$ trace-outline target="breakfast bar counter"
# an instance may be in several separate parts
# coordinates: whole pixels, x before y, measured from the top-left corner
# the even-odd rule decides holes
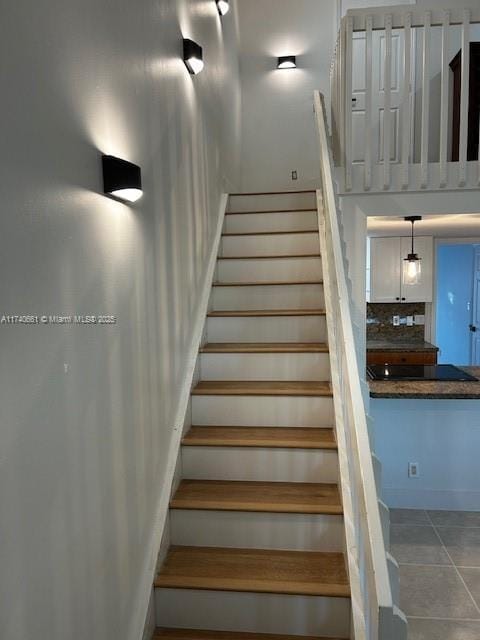
[[[371,398],[414,399],[480,399],[480,381],[470,381],[466,382],[458,381],[406,381],[385,381],[369,380],[370,394]],[[477,378],[480,378],[480,367],[473,367],[465,366],[459,368]]]

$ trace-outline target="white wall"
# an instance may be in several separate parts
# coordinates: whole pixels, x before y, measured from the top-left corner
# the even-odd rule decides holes
[[[330,91],[329,72],[336,34],[336,3],[332,0],[243,0],[239,3],[242,89],[242,191],[265,191],[277,189],[300,189],[319,185],[318,148],[313,111],[313,90],[320,89],[328,98]],[[297,70],[276,70],[276,57],[289,54],[297,55]],[[298,173],[298,181],[292,181],[291,173],[295,169]]]
[[[391,507],[408,508],[480,510],[480,486],[478,470],[478,452],[480,445],[479,400],[445,400],[371,399],[370,412],[374,420],[375,451],[382,463],[382,487],[384,500]],[[408,462],[418,462],[421,475],[417,478],[408,478]]]
[[[0,27],[2,190],[0,244],[1,314],[111,314],[119,318],[115,326],[0,326],[2,356],[0,368],[0,638],[4,639],[95,640],[138,638],[141,631],[130,627],[135,614],[147,605],[138,589],[148,567],[150,541],[199,294],[216,225],[221,192],[237,185],[240,112],[240,97],[235,10],[221,22],[213,0],[117,0],[50,0],[47,11],[44,3],[3,2]],[[142,165],[145,196],[134,208],[102,196],[100,152],[118,155]],[[206,70],[193,80],[180,60],[182,33],[199,41],[205,48]]]

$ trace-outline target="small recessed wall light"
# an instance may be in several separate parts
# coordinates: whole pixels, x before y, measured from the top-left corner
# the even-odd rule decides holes
[[[183,50],[184,62],[189,72],[193,75],[200,73],[204,67],[203,56],[203,48],[191,39],[183,39]]]
[[[218,11],[221,16],[225,16],[228,12],[230,8],[229,1],[227,0],[216,0],[217,7]]]
[[[297,67],[296,62],[296,56],[292,55],[288,55],[290,56],[286,56],[278,57],[277,69],[290,69],[295,68]]]
[[[110,155],[103,155],[102,160],[104,189],[104,193],[122,201],[135,202],[143,196],[141,177],[141,170],[139,166],[129,162]]]

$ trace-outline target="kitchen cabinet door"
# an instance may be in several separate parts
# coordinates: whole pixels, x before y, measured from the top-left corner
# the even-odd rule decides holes
[[[384,303],[399,302],[401,298],[400,283],[401,285],[401,277],[400,238],[396,237],[383,237],[381,238],[371,238],[370,247],[370,280],[371,284],[370,295],[370,302]]]
[[[407,237],[401,237],[401,283],[401,298],[403,302],[432,302],[433,296],[433,238],[420,236],[414,238],[414,247],[415,251],[421,259],[421,274],[420,283],[413,285],[403,285],[403,266],[404,260],[411,251],[411,239]]]

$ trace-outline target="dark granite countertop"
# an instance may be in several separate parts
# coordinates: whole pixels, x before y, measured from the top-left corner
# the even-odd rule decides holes
[[[370,394],[371,398],[412,399],[480,399],[480,381],[476,382],[436,381],[375,381],[369,380]],[[480,379],[480,367],[463,366],[459,368]]]
[[[438,351],[438,347],[428,342],[422,341],[398,341],[400,342],[381,340],[367,340],[367,351],[386,351],[415,352]]]

